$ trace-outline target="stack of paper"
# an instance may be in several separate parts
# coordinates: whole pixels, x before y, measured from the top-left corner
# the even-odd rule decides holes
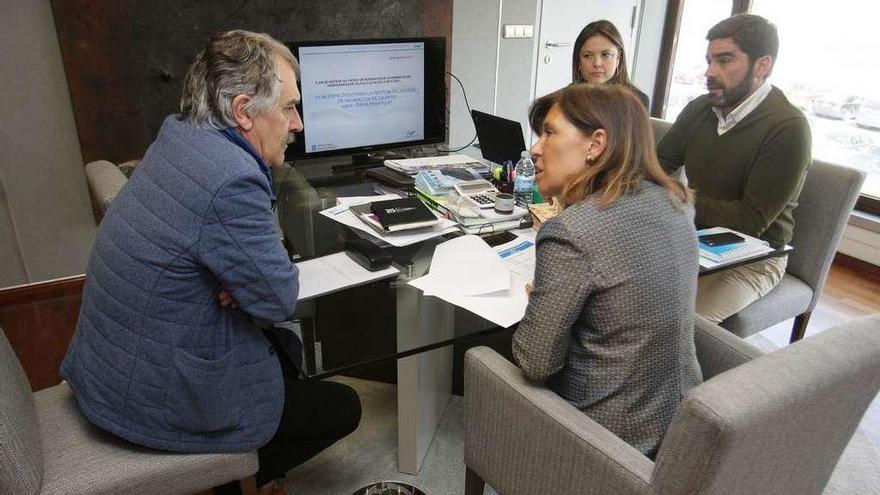
[[[480,237],[467,235],[440,244],[436,248],[428,274],[409,283],[413,286],[420,289],[427,295],[433,295],[455,305],[466,309],[502,327],[508,327],[520,321],[524,315],[528,300],[524,285],[533,279],[535,258],[535,247],[533,239],[521,236],[505,244],[491,248]]]
[[[514,206],[513,212],[509,214],[500,214],[491,209],[478,209],[467,206],[456,192],[444,196],[430,195],[416,188],[416,194],[426,205],[446,218],[456,221],[464,233],[470,234],[490,233],[519,228],[523,218],[528,214],[528,210],[519,206]]]
[[[464,155],[443,155],[441,156],[426,157],[394,160],[385,160],[385,166],[399,172],[415,176],[419,171],[426,170],[439,170],[471,168],[479,173],[489,173],[489,166],[477,159]]]

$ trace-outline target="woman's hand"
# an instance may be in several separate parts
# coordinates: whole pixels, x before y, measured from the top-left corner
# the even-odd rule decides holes
[[[525,286],[526,293],[529,298],[534,288],[532,284],[532,283],[527,283]]]

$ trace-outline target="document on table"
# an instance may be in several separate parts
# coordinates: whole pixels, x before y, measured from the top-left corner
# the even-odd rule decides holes
[[[393,266],[377,271],[368,271],[347,256],[345,252],[337,253],[296,263],[299,270],[299,293],[298,300],[301,301],[381,279],[393,277],[399,274],[399,270]]]
[[[507,243],[497,246],[493,249],[514,275],[529,282],[533,281],[536,259],[535,243],[533,238],[519,237]]]
[[[509,271],[496,253],[477,235],[466,235],[440,244],[435,248],[429,272],[427,276],[428,284],[422,289],[427,296],[440,294],[461,296],[478,295],[509,289]]]
[[[464,236],[446,242],[437,246],[428,275],[411,281],[411,285],[422,290],[427,295],[433,295],[470,311],[500,326],[508,327],[520,321],[524,315],[528,300],[524,285],[532,280],[535,262],[535,245],[533,240],[527,237],[521,237],[491,249],[482,239],[475,236]],[[470,257],[483,261],[485,267],[475,268],[470,264],[459,263],[461,259]]]
[[[355,213],[350,210],[350,206],[363,204],[392,199],[401,199],[401,195],[391,194],[384,195],[348,197],[337,198],[339,205],[323,210],[320,214],[355,229],[365,232],[370,235],[397,247],[406,246],[458,230],[457,224],[453,221],[442,218],[440,223],[428,228],[403,231],[389,234],[381,235],[358,218]]]

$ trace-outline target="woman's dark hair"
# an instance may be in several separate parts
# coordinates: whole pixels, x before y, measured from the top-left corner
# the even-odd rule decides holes
[[[559,198],[563,206],[570,206],[594,194],[598,195],[598,206],[608,205],[620,197],[638,190],[643,180],[648,180],[665,188],[674,204],[681,206],[691,201],[691,195],[687,188],[680,182],[668,176],[660,166],[656,153],[653,131],[647,112],[637,97],[628,87],[617,84],[585,84],[571,85],[535,100],[529,110],[529,120],[533,131],[540,136],[543,132],[543,124],[549,110],[557,105],[566,119],[586,136],[592,136],[596,130],[603,129],[606,134],[606,147],[600,155],[584,166],[582,170],[568,181]]]
[[[599,20],[587,24],[582,30],[575,41],[572,59],[572,82],[575,83],[585,82],[579,71],[580,63],[580,52],[585,42],[594,36],[599,35],[608,39],[611,43],[615,45],[619,53],[619,59],[616,73],[606,82],[613,84],[622,84],[626,86],[632,86],[627,71],[627,63],[622,38],[617,28],[610,21],[604,20]]]

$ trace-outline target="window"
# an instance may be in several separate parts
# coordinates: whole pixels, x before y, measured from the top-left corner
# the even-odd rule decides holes
[[[786,0],[753,0],[749,2],[725,0],[671,0],[669,13],[674,13],[673,6],[681,10],[675,54],[669,48],[663,56],[673,59],[668,85],[668,96],[662,115],[672,121],[689,101],[705,92],[705,35],[710,27],[734,11],[748,11],[767,18],[778,27],[781,47],[769,81],[784,92],[791,102],[802,109],[810,122],[813,138],[813,157],[861,169],[867,176],[857,208],[880,214],[880,84],[880,40],[874,32],[879,6],[874,0],[839,0],[833,3]]]
[[[786,94],[791,101],[802,109],[810,121],[813,139],[813,157],[861,169],[867,174],[861,194],[880,201],[880,85],[880,40],[874,31],[880,8],[875,0],[838,0],[831,4],[786,0],[754,0],[750,12],[767,18],[778,27],[780,38],[779,57],[770,80]]]
[[[706,65],[705,60],[707,41],[705,40],[708,29],[731,14],[731,0],[693,0],[684,2],[677,44],[672,67],[672,76],[669,88],[669,95],[666,101],[665,119],[674,120],[687,103],[706,92],[705,75]]]

